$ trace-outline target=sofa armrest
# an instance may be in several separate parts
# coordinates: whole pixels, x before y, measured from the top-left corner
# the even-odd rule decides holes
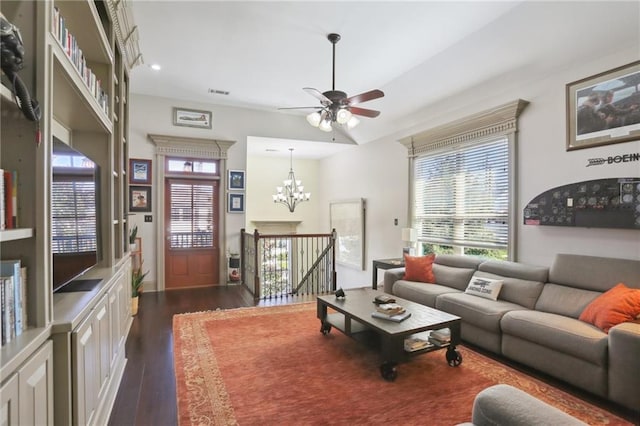
[[[403,266],[402,268],[397,268],[385,270],[384,277],[384,286],[383,291],[388,294],[393,294],[393,286],[395,282],[403,278],[405,270]]]
[[[506,384],[499,384],[487,388],[480,392],[475,398],[472,410],[472,424],[478,426],[489,426],[502,425],[519,426],[540,425],[587,426],[587,424],[552,406],[532,396],[521,390]]]
[[[640,353],[640,323],[625,322],[609,329],[609,399],[628,408],[635,410],[640,410],[640,362],[637,360]]]

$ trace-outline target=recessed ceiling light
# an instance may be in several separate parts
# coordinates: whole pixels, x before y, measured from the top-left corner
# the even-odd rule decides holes
[[[157,71],[161,70],[161,66],[158,64],[151,64],[150,67],[152,70]]]

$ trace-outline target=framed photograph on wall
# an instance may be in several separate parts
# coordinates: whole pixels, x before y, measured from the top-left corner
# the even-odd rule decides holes
[[[133,158],[129,160],[129,184],[152,184],[152,161],[143,159],[133,159]]]
[[[365,242],[365,200],[361,198],[356,199],[344,200],[330,202],[330,228],[336,230],[337,237],[336,244],[336,263],[360,270],[365,270],[365,258],[364,254]]]
[[[212,129],[212,111],[199,110],[175,107],[173,109],[173,124],[176,126],[181,126],[201,128],[208,129]]]
[[[227,207],[228,205],[227,211],[230,213],[244,213],[245,209],[245,194],[241,193],[228,193],[228,200]]]
[[[567,151],[623,142],[640,139],[640,93],[638,89],[640,85],[640,60],[566,85],[567,119]]]
[[[228,170],[228,190],[245,190],[245,172],[241,170]]]
[[[151,186],[129,186],[129,210],[132,212],[151,212],[151,208],[152,196],[151,192],[152,188]]]

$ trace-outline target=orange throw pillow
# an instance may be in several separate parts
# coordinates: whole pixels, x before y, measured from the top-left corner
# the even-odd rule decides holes
[[[435,283],[435,277],[432,270],[432,265],[435,258],[435,254],[432,254],[424,256],[411,256],[404,253],[405,269],[404,280],[431,283]]]
[[[579,318],[582,321],[590,323],[608,333],[609,329],[618,324],[635,320],[640,314],[640,290],[626,287],[622,282],[618,284],[595,299],[584,309]]]

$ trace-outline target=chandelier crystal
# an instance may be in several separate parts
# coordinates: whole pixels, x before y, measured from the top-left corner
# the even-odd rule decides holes
[[[276,194],[272,195],[274,203],[280,203],[286,205],[290,212],[294,212],[296,205],[302,202],[311,200],[310,199],[311,194],[308,192],[304,193],[304,187],[301,180],[297,180],[294,173],[292,159],[293,148],[289,148],[290,154],[290,170],[287,178],[283,182],[283,186],[276,186]]]

